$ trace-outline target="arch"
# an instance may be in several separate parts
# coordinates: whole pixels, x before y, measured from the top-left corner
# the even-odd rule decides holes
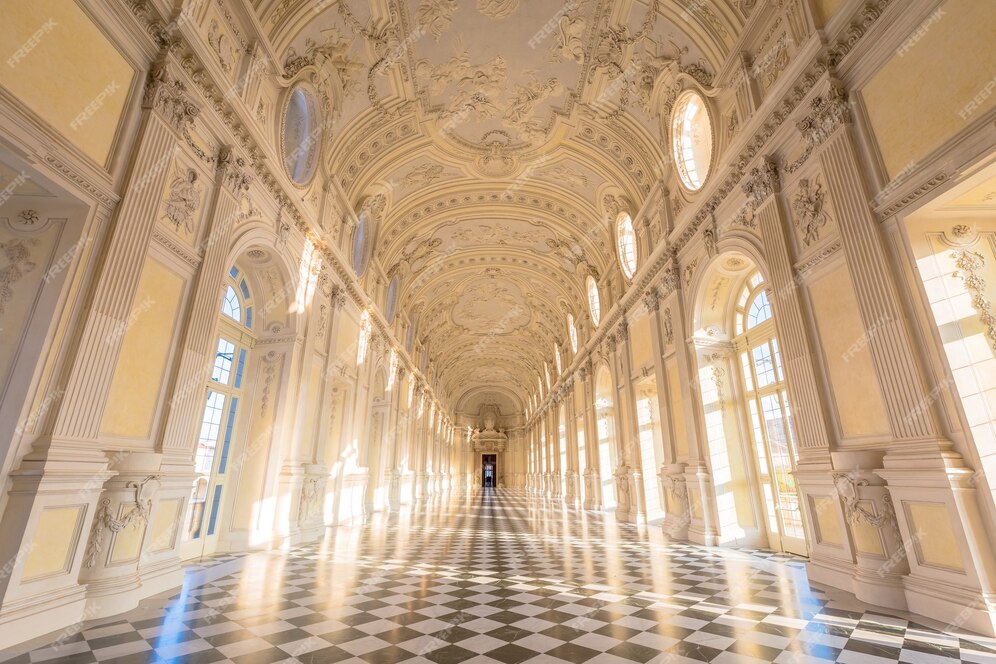
[[[259,334],[274,333],[288,334],[300,329],[302,315],[306,315],[309,302],[302,301],[300,275],[305,272],[299,262],[316,258],[302,255],[297,266],[291,263],[286,251],[277,251],[273,248],[277,237],[270,222],[256,219],[244,222],[240,227],[241,232],[233,238],[228,254],[226,265],[242,264],[249,281],[249,287],[256,295],[257,301],[267,303],[257,309],[254,315],[253,327]]]
[[[728,247],[706,264],[700,272],[694,298],[692,334],[697,346],[699,388],[710,468],[716,488],[715,496],[720,542],[758,546],[807,555],[806,536],[793,472],[795,461],[795,433],[791,422],[788,395],[773,311],[750,329],[743,323],[752,302],[766,297],[764,266],[742,251]]]
[[[598,446],[598,467],[601,498],[601,505],[604,510],[614,510],[617,504],[614,473],[618,462],[616,428],[615,390],[610,369],[605,363],[599,365],[595,375],[595,407],[596,431]]]

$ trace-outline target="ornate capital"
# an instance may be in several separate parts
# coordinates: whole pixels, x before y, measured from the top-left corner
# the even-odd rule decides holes
[[[752,168],[747,179],[742,185],[742,189],[747,196],[748,202],[752,209],[756,209],[769,197],[780,189],[780,179],[776,162],[764,157],[758,165]]]
[[[811,149],[823,143],[838,127],[851,121],[850,110],[846,92],[839,83],[831,82],[830,88],[825,94],[815,97],[811,103],[811,112],[796,125],[806,141],[807,146]]]
[[[143,100],[143,107],[159,111],[174,129],[181,130],[194,121],[199,114],[200,110],[188,97],[185,85],[179,80],[171,76],[165,61],[160,60],[155,63],[149,73]]]
[[[246,171],[246,160],[235,155],[231,147],[225,147],[220,151],[217,163],[217,168],[224,186],[235,193],[248,190],[253,180],[253,176]]]
[[[653,286],[643,295],[643,301],[645,306],[649,312],[656,312],[659,310],[660,302],[660,295],[657,286]]]
[[[619,343],[623,343],[628,341],[629,337],[628,325],[626,321],[625,316],[623,316],[620,321],[617,327],[616,334],[616,338]]]
[[[673,255],[665,267],[662,274],[660,290],[661,297],[665,297],[672,293],[677,291],[680,285],[680,267],[676,258]]]

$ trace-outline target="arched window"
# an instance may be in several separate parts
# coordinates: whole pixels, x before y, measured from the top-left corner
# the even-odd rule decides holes
[[[671,122],[673,156],[681,182],[690,190],[695,191],[701,188],[705,181],[710,169],[712,156],[712,128],[708,110],[702,97],[694,91],[687,91],[679,97],[675,107]]]
[[[228,284],[222,305],[222,313],[226,316],[240,323],[242,322],[241,305],[235,289]]]
[[[627,212],[621,212],[617,219],[616,226],[617,247],[620,264],[623,272],[627,279],[632,279],[638,268],[636,236],[631,217]]]
[[[734,340],[739,357],[743,391],[746,398],[752,433],[752,440],[757,456],[767,515],[769,535],[783,551],[806,552],[805,536],[800,510],[800,499],[793,472],[797,454],[788,396],[771,306],[766,293],[762,275],[755,271],[747,280],[740,293],[735,311],[737,335]]]
[[[600,322],[600,299],[598,285],[593,276],[588,275],[586,282],[588,301],[590,314],[592,318],[593,324],[597,327]]]
[[[354,236],[352,255],[352,265],[357,276],[363,276],[367,267],[369,261],[370,225],[369,215],[365,212],[359,216],[356,230]]]
[[[228,274],[228,282],[221,306],[221,311],[224,316],[251,329],[253,322],[253,316],[252,295],[245,277],[236,266],[232,266]]]
[[[548,391],[552,386],[551,379],[548,362],[544,362],[544,370],[546,381]]]
[[[237,410],[247,372],[248,351],[254,344],[244,331],[234,330],[232,326],[252,328],[252,295],[245,277],[234,265],[228,272],[228,284],[220,307],[223,316],[220,322],[215,355],[207,387],[207,393],[195,450],[195,471],[197,475],[192,491],[183,538],[185,557],[198,552],[186,543],[201,539],[200,546],[209,540],[213,547],[221,508],[228,460],[237,424]]]
[[[554,344],[554,352],[556,372],[558,376],[562,373],[562,357],[560,348],[558,344]]]
[[[569,313],[567,319],[569,336],[572,352],[576,353],[578,349],[578,341],[577,330],[573,314]]]

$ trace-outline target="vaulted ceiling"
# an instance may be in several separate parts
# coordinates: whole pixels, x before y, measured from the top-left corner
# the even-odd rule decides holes
[[[313,82],[330,101],[326,109],[333,122],[323,157],[327,173],[354,205],[377,193],[388,201],[376,230],[375,261],[387,278],[400,274],[401,310],[413,319],[436,362],[439,391],[474,413],[480,400],[499,400],[521,412],[547,362],[553,365],[554,343],[567,344],[566,313],[586,319],[584,277],[618,269],[606,200],[611,196],[634,214],[670,170],[665,131],[670,108],[681,88],[692,81],[707,93],[739,37],[751,0],[410,0],[254,0],[255,16],[269,37],[271,50],[288,82],[300,66],[315,65]]]

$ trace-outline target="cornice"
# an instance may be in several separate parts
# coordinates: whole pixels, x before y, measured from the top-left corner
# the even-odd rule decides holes
[[[372,323],[377,330],[391,341],[402,362],[415,375],[422,376],[404,346],[395,339],[388,324],[358,283],[357,279],[334,243],[326,242],[324,231],[299,204],[300,195],[286,180],[286,176],[270,167],[275,162],[264,157],[269,151],[269,147],[258,133],[248,111],[237,96],[225,94],[213,79],[211,70],[201,62],[195,50],[189,47],[185,35],[176,30],[185,28],[185,21],[168,25],[145,0],[128,0],[134,18],[143,26],[151,41],[159,47],[159,58],[151,69],[146,91],[146,103],[163,103],[175,112],[173,116],[180,128],[198,116],[201,109],[187,105],[176,95],[190,95],[190,88],[177,79],[169,80],[167,63],[177,65],[188,78],[197,92],[231,136],[248,156],[244,161],[252,166],[260,183],[283,213],[288,214],[300,232],[309,239],[332,267],[356,306],[369,311]],[[202,154],[202,158],[215,164],[219,156]]]

